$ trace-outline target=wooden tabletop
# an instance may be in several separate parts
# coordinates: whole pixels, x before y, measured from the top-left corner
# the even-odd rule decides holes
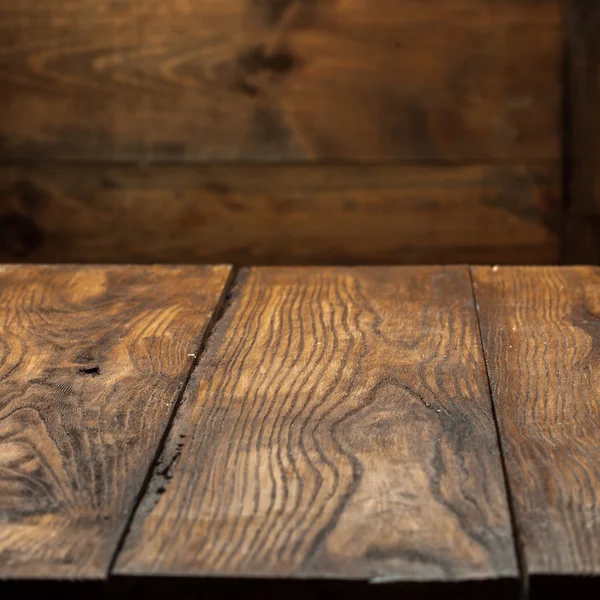
[[[472,267],[264,268],[121,266],[0,266],[0,577],[8,591],[36,580],[103,582],[103,595],[146,584],[157,595],[184,582],[231,591],[282,589],[294,598],[341,592],[352,597],[376,597],[402,589],[405,597],[543,597],[563,584],[597,586],[600,563],[600,269],[578,267]]]

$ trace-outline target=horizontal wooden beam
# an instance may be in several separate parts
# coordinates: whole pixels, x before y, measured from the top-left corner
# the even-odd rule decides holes
[[[0,16],[0,159],[50,159],[198,161],[311,161],[315,160],[502,161],[557,160],[560,152],[560,115],[563,20],[559,0],[439,0],[432,2],[385,0],[306,1],[284,0],[230,0],[197,2],[152,0],[44,0],[21,0],[17,3],[4,1]]]
[[[383,263],[553,263],[559,259],[560,170],[556,164],[532,166],[489,166],[423,167],[313,166],[134,167],[55,165],[20,167],[0,167],[0,261],[194,263],[280,264]]]

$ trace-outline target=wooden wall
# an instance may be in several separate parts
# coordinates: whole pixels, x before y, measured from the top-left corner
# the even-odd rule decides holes
[[[171,0],[0,0],[0,259],[25,261],[307,263],[402,263],[451,262],[550,263],[559,261],[563,229],[562,149],[564,22],[560,0]]]
[[[569,110],[571,137],[570,142],[569,213],[567,223],[567,261],[576,263],[585,262],[600,263],[600,2],[589,0],[570,0],[568,16],[569,64],[570,69]]]

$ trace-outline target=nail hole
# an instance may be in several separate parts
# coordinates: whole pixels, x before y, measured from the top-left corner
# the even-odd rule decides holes
[[[93,377],[99,376],[100,374],[100,368],[97,366],[93,367],[87,368],[81,368],[79,369],[79,373],[83,375],[89,375]]]

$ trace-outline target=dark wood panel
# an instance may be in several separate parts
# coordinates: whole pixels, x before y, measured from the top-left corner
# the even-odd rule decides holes
[[[560,171],[556,165],[532,167],[465,166],[461,167],[260,167],[114,167],[52,166],[24,168],[0,168],[0,259],[5,261],[122,262],[232,262],[240,264],[357,263],[551,263],[559,261],[559,237]]]
[[[566,230],[563,257],[563,263],[570,265],[578,265],[585,264],[596,265],[600,264],[600,214],[596,215],[591,213],[578,213],[574,211],[568,215],[566,222]]]
[[[163,1],[159,0],[0,0],[0,158],[72,158],[76,159],[301,161],[314,159],[495,160],[555,160],[559,154],[558,130],[563,26],[558,0],[439,0],[433,3],[414,0],[324,0],[316,1],[284,0]]]
[[[527,268],[513,269],[480,267],[473,270],[475,288],[492,391],[497,411],[520,539],[527,569],[531,575],[600,574],[600,447],[598,440],[600,417],[599,343],[600,337],[600,271],[592,268]]]
[[[598,108],[600,104],[600,3],[588,0],[568,0],[568,18],[570,69],[569,77],[570,91],[571,142],[572,178],[572,203],[575,212],[600,214],[600,112]]]
[[[228,267],[109,267],[2,267],[0,276],[0,578],[101,578],[105,576],[142,484],[158,450],[158,445],[228,277]]]
[[[191,379],[158,466],[136,515],[115,570],[121,574],[161,574],[362,578],[374,581],[491,579],[517,574],[505,491],[468,269],[459,267],[428,267],[424,268],[290,269],[274,268],[243,270],[232,292],[231,305],[220,320]]]

